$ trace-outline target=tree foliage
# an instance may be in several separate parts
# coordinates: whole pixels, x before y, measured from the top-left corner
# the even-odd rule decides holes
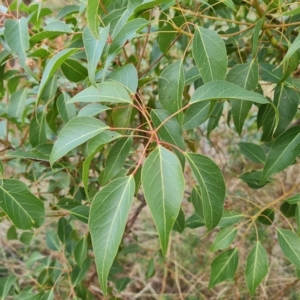
[[[220,121],[227,117],[227,125],[238,141],[237,148],[249,164],[239,178],[254,189],[262,189],[276,180],[276,175],[296,163],[300,152],[300,127],[293,123],[297,120],[300,91],[299,69],[300,39],[298,32],[300,13],[299,5],[293,1],[265,1],[131,0],[88,0],[58,8],[42,0],[30,4],[15,0],[9,5],[0,5],[2,27],[0,31],[0,117],[1,159],[0,206],[2,219],[12,222],[6,237],[13,240],[21,233],[20,240],[29,247],[42,225],[46,230],[45,240],[49,250],[59,252],[64,258],[56,261],[55,256],[45,257],[42,252],[32,252],[26,263],[30,266],[39,260],[37,284],[23,285],[11,272],[0,280],[0,294],[3,299],[9,294],[19,299],[53,299],[62,292],[67,275],[70,288],[67,294],[68,299],[94,299],[85,277],[95,263],[102,294],[111,298],[127,287],[130,277],[119,278],[114,269],[128,237],[139,242],[133,229],[142,209],[148,207],[157,231],[162,255],[167,255],[171,237],[175,231],[181,233],[187,228],[206,227],[206,235],[216,232],[210,250],[218,253],[211,261],[211,274],[208,289],[226,281],[241,280],[237,273],[242,271],[250,295],[254,296],[269,271],[269,253],[258,229],[266,232],[275,226],[277,230],[278,244],[287,260],[300,270],[300,210],[299,183],[267,203],[254,204],[247,211],[240,208],[225,209],[226,185],[219,161],[203,154],[198,143],[200,138],[209,142],[212,132],[225,124]],[[252,247],[246,250],[240,242],[240,231],[255,236]],[[188,218],[182,204],[188,201],[193,214]],[[153,258],[148,265],[147,279],[154,274]],[[239,263],[240,254],[247,251],[246,265]]]

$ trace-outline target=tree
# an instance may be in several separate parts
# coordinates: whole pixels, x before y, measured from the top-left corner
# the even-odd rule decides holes
[[[181,233],[188,227],[187,221],[193,219],[192,228],[206,227],[206,234],[216,234],[210,248],[212,252],[221,251],[212,261],[208,290],[225,281],[242,280],[237,272],[243,271],[249,294],[253,297],[269,271],[269,258],[271,254],[261,235],[277,231],[278,244],[287,260],[294,265],[298,273],[300,268],[300,198],[298,182],[274,199],[260,203],[240,197],[234,209],[226,209],[226,184],[218,161],[201,153],[197,143],[198,138],[211,142],[210,135],[221,126],[220,120],[227,116],[227,125],[239,141],[239,152],[247,158],[246,171],[237,175],[252,189],[263,189],[270,184],[279,184],[274,175],[296,164],[300,151],[300,127],[296,125],[300,85],[298,71],[300,39],[298,32],[300,9],[294,1],[246,1],[150,0],[109,1],[88,0],[60,8],[38,1],[29,5],[19,1],[0,6],[5,22],[1,32],[0,76],[1,112],[1,166],[0,205],[2,218],[12,223],[7,232],[7,239],[18,238],[27,245],[31,256],[24,258],[29,268],[39,261],[39,272],[32,277],[35,285],[21,282],[16,274],[9,273],[0,280],[1,297],[12,296],[31,299],[53,299],[64,294],[71,299],[88,299],[102,295],[112,297],[124,289],[130,280],[128,276],[119,278],[117,257],[125,249],[127,238],[135,239],[133,228],[141,211],[147,206],[157,230],[162,256],[167,254],[172,230]],[[48,250],[59,253],[59,260],[52,255],[47,258],[31,239],[45,231]],[[101,293],[90,289],[86,275],[95,265]],[[195,214],[187,219],[182,203],[188,199]],[[251,249],[247,249],[239,232],[246,236],[254,235]],[[247,251],[246,264],[239,264],[239,254]],[[148,273],[153,275],[153,260],[149,261]],[[239,203],[244,200],[251,205],[245,209]],[[272,92],[266,92],[270,84]]]

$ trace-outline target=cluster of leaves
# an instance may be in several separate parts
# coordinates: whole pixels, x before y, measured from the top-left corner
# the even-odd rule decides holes
[[[300,16],[299,8],[291,9],[293,1],[247,2],[226,0],[221,2],[190,0],[130,0],[126,1],[94,0],[82,1],[81,5],[67,5],[55,13],[44,3],[38,1],[28,6],[16,0],[9,7],[0,6],[5,22],[0,31],[0,95],[3,100],[0,107],[0,130],[2,135],[0,200],[1,216],[13,222],[7,233],[8,239],[18,238],[16,228],[24,231],[19,238],[28,245],[46,218],[58,218],[57,228],[47,228],[46,245],[55,252],[63,247],[68,269],[64,269],[60,261],[35,252],[28,259],[28,265],[39,264],[38,286],[22,286],[13,274],[0,279],[1,297],[5,298],[13,285],[17,299],[52,299],[67,276],[71,286],[69,297],[90,299],[92,293],[85,284],[85,277],[93,261],[92,248],[101,289],[104,295],[114,293],[113,286],[107,287],[107,279],[114,281],[117,290],[124,289],[129,279],[115,277],[114,265],[125,236],[132,235],[131,229],[142,207],[148,205],[158,232],[162,254],[167,252],[169,239],[172,229],[181,233],[187,225],[181,205],[186,191],[191,194],[189,200],[194,210],[194,227],[206,226],[207,233],[220,226],[210,251],[224,250],[211,263],[210,288],[226,280],[232,280],[238,267],[239,249],[233,246],[238,230],[245,225],[255,229],[258,221],[265,225],[273,224],[276,205],[281,202],[280,213],[286,221],[287,228],[277,228],[279,245],[288,260],[300,270],[300,239],[288,218],[296,216],[296,224],[300,227],[300,198],[297,185],[276,199],[247,213],[223,209],[226,190],[222,172],[213,160],[197,152],[198,129],[202,127],[207,139],[218,124],[224,110],[229,109],[227,121],[229,127],[233,124],[238,135],[242,136],[245,121],[250,114],[256,120],[258,132],[261,136],[261,146],[245,140],[239,144],[241,153],[260,167],[240,176],[251,188],[261,188],[272,181],[271,176],[285,169],[294,163],[300,153],[300,126],[290,126],[298,111],[300,81],[296,77],[299,58],[300,37],[297,30]],[[257,234],[257,240],[247,257],[245,272],[247,286],[252,296],[268,272],[268,255]],[[141,202],[138,209],[128,221],[133,200]],[[265,97],[265,86],[274,86],[274,95]],[[193,179],[186,184],[184,174],[187,169],[193,173]],[[85,225],[85,235],[78,229]]]

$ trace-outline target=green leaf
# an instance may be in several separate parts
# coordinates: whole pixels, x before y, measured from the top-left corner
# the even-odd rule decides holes
[[[255,246],[254,246],[250,252],[247,257],[245,273],[246,280],[247,286],[251,296],[254,297],[255,293],[257,287],[265,277],[268,273],[268,256],[266,251],[262,246],[258,240]]]
[[[68,15],[79,12],[79,6],[77,5],[68,5],[63,7],[62,7],[57,15],[57,19],[60,19]]]
[[[126,64],[126,65],[121,67],[121,68],[114,69],[109,75],[108,80],[110,80],[119,83],[125,87],[127,89],[128,89],[131,94],[135,94],[138,86],[138,76],[137,71],[133,64]]]
[[[300,194],[297,194],[285,200],[289,203],[292,204],[298,204],[296,203],[300,202]]]
[[[281,206],[280,205],[280,210],[285,217],[288,218],[295,217],[296,210],[297,206],[296,204],[291,204],[287,202],[283,202]]]
[[[274,209],[266,209],[259,215],[257,220],[261,223],[265,225],[272,225],[272,224],[274,220]]]
[[[274,142],[268,155],[265,164],[262,175],[261,181],[263,182],[270,176],[283,170],[291,164],[292,164],[298,155],[300,150],[296,147],[300,144],[300,126],[293,126],[280,135]]]
[[[91,211],[89,221],[89,226],[93,245],[98,276],[104,295],[107,295],[107,278],[115,257],[118,251],[118,248],[123,236],[127,219],[135,190],[135,185],[133,176],[128,176],[130,177],[119,178],[111,182],[107,185],[99,192],[95,196],[91,206]]]
[[[171,3],[174,1],[172,0],[154,0],[150,1],[148,0],[144,0],[142,4],[139,5],[135,8],[134,13],[144,10],[146,10],[152,8],[161,4],[166,4]]]
[[[228,62],[225,44],[221,37],[214,31],[201,27],[197,27],[194,36],[192,46],[193,57],[199,69],[202,78],[205,83],[215,80],[224,80],[226,75]]]
[[[67,154],[68,152],[87,141],[100,133],[105,130],[109,128],[109,127],[99,120],[92,117],[75,117],[66,124],[63,128],[59,134],[58,138],[54,144],[50,157],[50,161],[51,165],[60,158]]]
[[[117,52],[121,49],[123,45],[126,41],[130,41],[135,37],[137,36],[137,32],[138,32],[142,29],[148,24],[147,20],[140,18],[138,18],[133,20],[126,23],[121,29],[115,37],[109,49],[107,58],[105,63],[104,70],[102,74],[102,77],[104,80],[106,72],[110,64],[117,54]]]
[[[15,283],[17,279],[18,278],[13,275],[8,275],[10,276],[0,278],[0,298],[3,299],[8,299],[5,297],[7,297],[12,287]]]
[[[22,118],[25,108],[27,96],[27,88],[23,88],[25,89],[21,89],[12,94],[9,100],[8,109],[7,113],[8,117],[10,117],[20,119]]]
[[[182,128],[185,130],[193,129],[197,127],[203,123],[208,119],[210,115],[210,111],[211,103],[210,101],[204,101],[191,105],[193,106],[189,107],[185,113]]]
[[[45,214],[43,202],[34,196],[28,189],[27,185],[20,181],[13,179],[2,179],[0,183],[0,206],[2,210],[6,213],[9,218],[17,228],[25,230],[29,229],[33,227],[39,228],[43,223],[45,218]]]
[[[171,144],[176,146],[182,150],[185,150],[185,145],[181,129],[179,124],[175,117],[173,117],[166,122],[159,128],[158,133],[159,137],[164,141]],[[162,109],[152,109],[150,115],[151,113],[151,118],[153,123],[156,129],[160,124],[172,115],[169,112]],[[184,157],[182,153],[177,149],[174,146],[174,151],[178,157],[180,161],[184,164]]]
[[[226,80],[243,88],[247,90],[255,90],[258,84],[259,75],[259,71],[257,63],[253,59],[252,62],[235,66],[228,72]],[[235,127],[239,135],[241,135],[243,125],[253,103],[247,101],[231,100],[232,111],[232,115]]]
[[[194,185],[192,191],[190,199],[192,203],[196,214],[197,214],[202,218],[204,218],[203,207],[203,205],[201,195],[201,191],[198,185]]]
[[[37,95],[36,101],[38,101],[45,86],[48,81],[54,74],[66,59],[78,50],[74,49],[70,48],[72,49],[65,49],[61,51],[52,57],[47,64],[45,69],[43,73],[42,79],[40,83]]]
[[[198,102],[210,100],[221,100],[225,99],[234,100],[238,100],[249,101],[262,104],[269,104],[270,102],[261,94],[245,90],[237,85],[231,83],[226,81],[219,80],[215,80],[207,83],[199,87],[194,93],[190,101],[190,104],[198,103]]]
[[[248,172],[241,175],[240,178],[245,182],[246,182],[249,187],[255,189],[259,189],[263,187],[267,184],[272,182],[273,181],[269,179],[262,183],[261,180],[262,175],[262,171],[250,171],[252,172]]]
[[[181,208],[178,215],[178,216],[176,220],[172,229],[177,232],[182,233],[184,231],[185,227],[185,216]]]
[[[234,2],[231,0],[221,0],[223,1],[219,1],[228,7],[229,8],[233,10],[234,11],[236,11]]]
[[[84,28],[82,36],[84,45],[88,63],[88,73],[90,81],[93,85],[96,85],[95,77],[95,73],[102,53],[107,41],[110,26],[108,26],[104,28],[100,28],[99,35],[100,35],[99,39],[96,39],[88,27]]]
[[[204,220],[196,213],[192,215],[185,220],[185,227],[188,228],[194,229],[200,227],[205,226]]]
[[[95,39],[99,39],[100,38],[99,33],[99,22],[98,15],[99,1],[97,0],[87,0],[87,21],[90,31],[95,38]]]
[[[88,72],[86,68],[79,62],[75,60],[71,59],[66,59],[62,65],[61,64],[61,69],[66,78],[72,82],[77,82],[82,81],[86,79],[88,75]]]
[[[88,143],[88,155],[83,164],[82,174],[82,178],[85,190],[87,195],[88,195],[89,170],[89,167],[91,162],[94,157],[101,149],[104,145],[114,140],[115,139],[121,137],[118,133],[110,131],[103,131],[102,133],[98,135],[91,139]]]
[[[240,148],[241,153],[246,156],[246,157],[252,161],[257,163],[264,164],[266,159],[266,155],[264,151],[261,146],[251,143],[240,142],[238,144]]]
[[[294,54],[300,47],[300,35],[298,35],[291,45],[290,45],[288,50],[280,64],[281,65],[287,62]]]
[[[33,117],[30,123],[29,132],[29,136],[31,145],[34,147],[38,146],[40,144],[46,143],[47,140],[46,135],[46,130],[45,113],[46,112],[42,111],[37,114],[37,115]]]
[[[226,281],[233,280],[238,264],[239,257],[238,256],[238,249],[234,248],[220,254],[219,256],[214,259],[211,265],[211,274],[209,284],[209,288],[211,288],[217,284],[221,282]]]
[[[56,32],[69,33],[73,33],[73,32],[67,24],[61,21],[57,21],[56,19],[56,21],[49,23],[46,27],[45,25],[44,31]]]
[[[230,246],[234,239],[235,239],[237,232],[237,228],[235,227],[226,227],[228,228],[221,229],[216,236],[213,243],[210,248],[210,251],[214,252],[218,250],[222,250]]]
[[[163,108],[170,112],[170,113],[174,113],[178,111],[182,106],[182,97],[185,80],[184,77],[183,65],[183,61],[179,60],[167,66],[161,73],[159,77],[158,83],[159,85],[158,90],[158,94],[159,100]]]
[[[81,268],[78,267],[80,266],[75,266],[72,271],[71,275],[71,279],[73,286],[73,287],[78,286],[79,283],[85,278],[87,273],[90,268],[91,264],[91,259],[89,258],[87,258],[84,262]]]
[[[224,199],[226,190],[223,176],[218,166],[209,158],[200,154],[186,153],[186,157],[196,178],[198,182],[200,192],[203,206],[203,213],[206,227],[209,231],[217,226],[222,216]]]
[[[231,226],[235,224],[241,220],[243,216],[242,214],[234,211],[224,210],[222,216],[222,217],[218,225],[218,226],[222,227],[226,227]]]
[[[97,88],[93,86],[87,88],[81,92],[77,94],[72,98],[71,97],[70,103],[77,102],[100,102],[123,103],[132,103],[132,100],[129,95],[127,91],[121,84],[114,82],[102,82],[104,83],[97,84]]]
[[[110,108],[97,103],[90,103],[92,104],[88,104],[81,109],[78,113],[78,116],[95,116],[105,111],[110,109]]]
[[[87,241],[86,237],[82,237],[77,243],[74,249],[74,254],[75,260],[79,267],[81,267],[83,263],[87,257],[87,253],[88,249]]]
[[[289,230],[279,228],[275,228],[277,229],[278,239],[279,245],[286,258],[299,269],[300,267],[300,240],[298,236],[293,232]]]
[[[168,247],[169,236],[180,210],[181,201],[183,200],[184,186],[184,179],[180,163],[176,155],[159,145],[147,158],[142,169],[142,184],[146,201],[148,205],[159,234],[160,242],[163,254],[165,255]]]
[[[26,53],[30,46],[29,41],[29,35],[27,19],[25,17],[21,17],[19,20],[11,19],[6,20],[4,25],[5,29],[4,30],[4,34],[5,40],[12,51],[16,53],[19,57],[21,66],[26,70],[26,72],[35,77],[33,73],[30,69],[25,63],[27,57]]]
[[[105,184],[112,179],[113,179],[122,168],[129,153],[132,145],[133,140],[131,136],[127,137],[121,138],[114,144],[110,150],[105,163],[105,168],[103,172],[103,184]]]
[[[259,34],[261,30],[262,26],[264,22],[264,18],[260,18],[256,23],[253,34],[252,39],[252,56],[255,57],[258,45],[259,38]]]
[[[116,284],[116,290],[117,288],[118,292],[120,292],[126,289],[126,287],[130,282],[131,281],[130,278],[126,277],[122,277],[124,278],[120,278],[116,279],[115,286]]]
[[[278,85],[286,80],[297,67],[298,67],[300,55],[299,51],[296,51],[288,60],[284,65],[284,72],[283,76],[279,82]]]
[[[89,217],[90,211],[90,207],[88,206],[83,205],[79,205],[71,209],[70,210],[70,215],[77,220],[78,220],[84,223],[88,224]]]
[[[56,103],[58,111],[62,119],[65,123],[69,122],[70,120],[76,116],[76,108],[74,104],[72,103],[68,103],[68,101],[70,98],[70,96],[66,93],[64,92],[60,94],[60,95],[57,99]]]

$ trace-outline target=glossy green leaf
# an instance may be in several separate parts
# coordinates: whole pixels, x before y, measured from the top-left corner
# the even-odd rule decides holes
[[[238,254],[238,250],[239,249],[235,248],[222,253],[217,257],[215,258],[211,264],[211,274],[209,284],[209,288],[210,288],[221,282],[233,280],[238,264],[239,257]]]
[[[83,263],[87,257],[88,248],[87,241],[86,237],[82,237],[77,243],[74,249],[74,254],[75,260],[79,267],[81,267]]]
[[[66,93],[64,92],[60,94],[60,95],[57,99],[56,103],[58,111],[63,121],[66,123],[76,116],[76,108],[74,104],[72,103],[68,103],[68,101],[70,98],[70,96]]]
[[[177,232],[182,233],[184,231],[185,227],[185,216],[181,208],[178,215],[178,216],[176,220],[172,229]]]
[[[110,150],[105,163],[105,168],[103,172],[103,185],[112,179],[113,179],[122,168],[129,153],[132,145],[133,140],[132,137],[123,137],[125,138],[120,138],[112,147]]]
[[[192,96],[190,103],[191,104],[197,103],[202,101],[213,100],[221,100],[225,99],[234,100],[238,100],[249,101],[262,104],[269,104],[270,102],[261,94],[245,90],[237,85],[231,83],[226,81],[219,80],[215,80],[207,83],[197,89]]]
[[[159,77],[158,84],[159,84],[158,89],[158,94],[159,100],[163,108],[170,112],[170,113],[174,113],[178,111],[182,106],[182,97],[185,80],[184,77],[183,65],[183,61],[179,60],[167,66],[161,73]]]
[[[231,69],[227,75],[226,80],[243,88],[250,91],[256,89],[258,82],[259,77],[259,73],[258,64],[253,60],[252,62],[240,65],[236,65]],[[233,119],[237,132],[241,135],[243,125],[252,105],[252,103],[248,101],[231,100],[232,111],[231,109]]]
[[[259,36],[262,26],[264,22],[264,18],[261,18],[256,22],[252,38],[252,56],[255,57],[258,45],[259,40]]]
[[[262,175],[262,183],[270,176],[283,170],[287,167],[292,164],[300,152],[300,150],[297,146],[299,145],[300,141],[300,126],[293,126],[280,135],[274,142],[268,155],[265,164]]]
[[[78,116],[95,116],[101,113],[110,109],[110,108],[97,103],[90,103],[92,104],[88,104],[81,109],[78,113]]]
[[[86,68],[79,62],[75,60],[71,59],[66,59],[61,66],[62,73],[64,74],[66,78],[72,82],[77,82],[82,81],[86,79],[88,75],[88,72]]]
[[[279,245],[283,253],[288,260],[298,268],[300,268],[300,240],[298,236],[293,232],[289,230],[285,229],[277,228],[277,232]]]
[[[227,69],[227,55],[224,41],[222,39],[216,32],[202,27],[197,27],[194,36],[192,45],[193,57],[199,69],[202,78],[205,83],[215,80],[224,80],[226,75]]]
[[[5,297],[7,297],[12,287],[15,283],[17,279],[17,277],[13,275],[8,275],[10,276],[0,278],[0,298],[3,299],[8,299]]]
[[[269,179],[264,182],[261,182],[262,172],[263,171],[250,171],[252,172],[248,172],[241,175],[240,178],[245,182],[246,182],[249,187],[255,189],[259,189],[263,187],[267,184],[273,182],[271,181],[273,180]]]
[[[82,36],[86,54],[88,63],[88,73],[90,82],[94,85],[96,85],[95,77],[95,73],[98,65],[99,64],[101,55],[106,44],[109,32],[109,26],[108,26],[104,28],[100,28],[99,33],[100,37],[97,40],[89,28],[90,27],[86,27],[83,31],[83,32]]]
[[[246,156],[246,157],[252,161],[257,163],[264,164],[266,159],[266,155],[264,151],[261,146],[251,143],[240,142],[238,145],[239,145],[241,153]]]
[[[121,67],[121,68],[114,69],[109,75],[108,80],[110,80],[119,83],[125,87],[127,89],[128,89],[131,94],[135,94],[138,86],[138,76],[137,71],[133,64],[126,64],[126,65]]]
[[[275,212],[274,214],[274,209],[266,209],[259,215],[257,220],[261,223],[265,225],[272,225],[272,224],[274,220]]]
[[[241,213],[229,210],[224,210],[222,216],[222,217],[218,225],[218,226],[222,227],[226,227],[231,226],[235,224],[241,220],[243,216]]]
[[[97,0],[88,0],[87,3],[87,12],[86,10],[88,26],[93,36],[97,39],[99,39],[100,38],[99,33],[99,22],[98,15],[99,1]]]
[[[29,37],[28,24],[26,17],[22,17],[18,20],[14,19],[6,19],[4,26],[5,27],[4,32],[5,41],[14,53],[16,53],[19,57],[19,61],[24,70],[32,76],[37,77],[30,69],[26,64],[27,52],[30,47],[29,41]]]
[[[65,60],[77,51],[77,49],[68,48],[61,51],[52,57],[47,64],[45,69],[43,73],[42,79],[40,83],[37,95],[36,101],[38,101],[45,86],[48,81],[54,74],[62,64]]]
[[[296,210],[297,206],[296,204],[291,204],[288,202],[283,202],[280,207],[280,210],[285,217],[288,218],[295,217]]]
[[[101,149],[104,145],[114,140],[120,136],[118,133],[110,131],[103,131],[102,133],[98,135],[91,139],[88,143],[88,155],[85,160],[83,164],[82,174],[82,178],[86,194],[88,194],[89,171],[89,167],[91,162],[94,157]]]
[[[205,226],[205,224],[204,219],[199,216],[199,215],[195,213],[189,217],[185,220],[185,227],[193,229]]]
[[[210,111],[211,103],[210,101],[204,101],[192,105],[192,106],[188,108],[184,116],[184,118],[182,127],[185,131],[186,130],[192,129],[197,127],[203,123],[208,119],[210,115]]]
[[[34,196],[29,190],[26,184],[18,180],[12,179],[2,179],[0,183],[0,206],[2,210],[6,213],[9,218],[17,228],[25,230],[29,229],[33,227],[39,228],[43,223],[45,218],[45,214],[43,202]]]
[[[159,137],[164,141],[173,145],[174,145],[183,150],[185,150],[185,145],[180,126],[178,122],[174,116],[173,118],[171,118],[166,122],[159,128],[158,133]],[[162,122],[163,122],[172,115],[172,114],[165,110],[161,109],[154,109],[152,110],[151,111],[151,118],[155,127],[156,128],[160,126]]]
[[[50,157],[50,161],[51,165],[60,158],[67,154],[70,151],[80,145],[109,128],[109,127],[99,120],[92,117],[75,117],[66,124],[61,131],[53,147]]]
[[[224,199],[226,190],[223,176],[218,166],[209,158],[200,154],[186,153],[186,157],[197,180],[201,194],[201,196],[203,207],[203,214],[206,226],[209,231],[217,226],[222,216]]]
[[[142,169],[142,184],[146,201],[149,207],[152,216],[159,234],[160,242],[163,254],[165,255],[168,247],[169,236],[180,210],[181,201],[183,200],[184,186],[184,179],[180,163],[176,155],[159,145],[147,158]]]
[[[86,224],[88,224],[89,217],[90,211],[90,207],[88,206],[83,205],[79,205],[71,209],[70,210],[70,214],[73,218],[82,222]]]
[[[287,62],[300,47],[300,36],[298,35],[291,45],[290,45],[288,50],[280,64],[281,65]]]
[[[42,111],[37,114],[37,115],[33,117],[30,123],[29,130],[29,137],[31,145],[34,147],[38,146],[40,144],[46,143],[47,140],[46,135],[46,130],[45,113],[46,112]]]
[[[234,239],[235,239],[237,232],[237,228],[235,227],[226,227],[228,228],[221,229],[216,236],[210,248],[210,251],[214,252],[218,250],[222,250],[230,246]]]
[[[292,204],[298,204],[296,203],[300,202],[300,194],[297,194],[285,200],[289,203]]]
[[[112,181],[99,192],[95,196],[92,203],[89,221],[89,226],[93,245],[98,276],[104,295],[107,294],[107,278],[115,257],[125,229],[126,221],[128,216],[134,193],[135,187],[133,176],[129,176]]]
[[[245,273],[246,281],[247,286],[251,296],[254,297],[255,293],[257,287],[265,277],[268,273],[268,256],[266,250],[264,249],[259,241],[257,241],[256,245],[255,245],[247,256]]]
[[[8,110],[7,113],[8,117],[17,118],[19,119],[22,118],[25,108],[26,101],[27,97],[27,88],[23,88],[25,89],[21,89],[12,94],[9,100]]]
[[[138,32],[142,29],[148,24],[147,20],[141,18],[137,18],[126,23],[120,30],[113,40],[112,44],[110,46],[105,64],[103,73],[102,77],[104,80],[106,72],[110,64],[113,60],[117,54],[118,52],[126,41],[131,41],[134,37],[138,36],[137,32]]]
[[[77,102],[100,102],[123,103],[131,103],[132,101],[127,91],[121,84],[114,82],[102,82],[104,83],[97,84],[97,88],[93,86],[87,88],[81,92],[77,94],[72,98],[71,97],[70,103]]]

